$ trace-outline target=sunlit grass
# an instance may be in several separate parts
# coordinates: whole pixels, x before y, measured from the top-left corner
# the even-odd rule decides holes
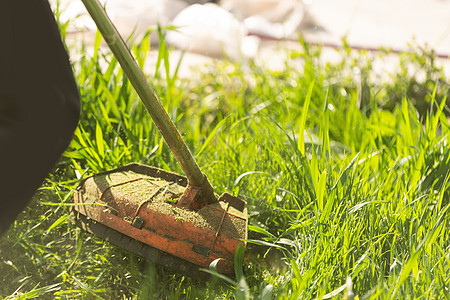
[[[421,85],[403,69],[393,75],[394,83],[370,82],[370,60],[356,60],[343,50],[340,65],[322,65],[319,59],[320,49],[304,44],[304,50],[288,52],[285,71],[273,72],[253,64],[243,65],[222,62],[210,67],[209,72],[197,73],[195,78],[180,80],[176,74],[150,74],[151,82],[202,168],[218,192],[228,191],[248,201],[250,212],[249,246],[244,256],[242,252],[236,254],[236,277],[225,280],[217,278],[205,283],[178,275],[117,248],[74,227],[68,220],[72,191],[82,177],[132,162],[139,162],[181,173],[180,169],[111,53],[99,50],[101,40],[98,34],[92,58],[84,47],[73,63],[83,102],[82,118],[71,145],[34,200],[0,243],[0,297],[62,299],[81,298],[94,299],[225,298],[336,299],[358,297],[362,299],[446,298],[450,292],[450,262],[449,173],[450,160],[446,98],[449,86],[442,73],[429,63],[431,56],[412,57],[408,62],[430,74],[429,79]],[[150,45],[149,34],[131,48],[142,67]],[[158,66],[169,67],[168,48],[161,42]],[[363,69],[360,86],[347,74],[356,68]],[[295,67],[297,59],[303,61],[302,68]],[[415,86],[415,94],[409,93],[408,86]]]

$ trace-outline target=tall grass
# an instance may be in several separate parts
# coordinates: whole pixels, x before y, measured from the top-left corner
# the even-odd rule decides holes
[[[393,76],[393,83],[372,82],[370,60],[361,52],[353,59],[351,52],[342,51],[342,64],[325,66],[320,59],[320,49],[304,43],[303,50],[287,52],[285,70],[274,72],[253,64],[242,65],[223,62],[210,66],[208,71],[183,80],[168,72],[161,77],[162,66],[169,70],[169,48],[160,42],[158,69],[150,79],[166,108],[217,191],[228,191],[248,201],[250,210],[250,230],[247,250],[236,253],[236,277],[203,283],[171,272],[115,247],[74,227],[68,214],[73,190],[80,179],[91,174],[131,162],[140,162],[178,172],[181,170],[112,55],[101,47],[101,37],[97,34],[92,56],[86,47],[70,50],[80,58],[73,63],[83,102],[82,118],[70,146],[31,204],[0,243],[0,296],[8,298],[87,299],[213,298],[264,299],[332,299],[445,298],[449,295],[450,271],[449,164],[447,105],[448,83],[436,67],[423,61],[421,56],[408,56],[408,63],[433,75],[422,85],[403,69]],[[131,48],[142,67],[152,42],[148,33]],[[412,81],[422,92],[412,96],[404,85]],[[351,73],[356,69],[363,70],[357,79]]]

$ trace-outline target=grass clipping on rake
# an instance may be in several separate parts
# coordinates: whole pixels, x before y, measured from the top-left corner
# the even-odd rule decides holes
[[[197,211],[181,208],[174,205],[181,197],[185,189],[185,187],[172,181],[168,181],[162,178],[139,173],[129,170],[125,171],[119,171],[107,174],[99,174],[95,175],[88,180],[85,185],[86,189],[85,197],[95,197],[89,192],[93,184],[105,194],[107,191],[114,195],[114,199],[119,199],[123,206],[137,206],[142,205],[141,210],[152,210],[162,214],[171,216],[181,222],[188,222],[197,227],[204,228],[214,231],[220,227],[220,223],[222,219],[219,210],[224,210],[229,212],[230,214],[239,216],[243,213],[222,201],[204,207]],[[236,232],[236,239],[245,236],[245,220],[233,217],[225,219],[222,225],[223,229],[229,232]],[[107,205],[116,206],[112,203],[106,202]],[[93,199],[92,200],[97,201],[100,199]]]

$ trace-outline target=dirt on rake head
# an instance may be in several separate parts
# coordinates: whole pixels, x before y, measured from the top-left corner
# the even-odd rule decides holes
[[[84,215],[131,238],[204,268],[208,268],[210,263],[218,258],[225,259],[219,262],[218,269],[225,274],[233,272],[232,265],[225,260],[232,262],[236,250],[239,244],[245,244],[240,240],[247,239],[247,212],[246,203],[242,200],[227,194],[220,196],[218,202],[204,206],[196,211],[176,206],[187,187],[187,179],[180,175],[140,164],[132,164],[93,176],[83,180],[74,196],[75,210]]]

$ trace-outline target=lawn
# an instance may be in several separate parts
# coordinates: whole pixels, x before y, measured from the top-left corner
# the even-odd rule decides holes
[[[92,56],[86,47],[69,48],[82,98],[82,117],[71,144],[28,207],[0,243],[0,297],[7,299],[206,299],[419,299],[450,299],[450,193],[449,111],[447,104],[450,85],[437,64],[432,52],[417,46],[409,53],[399,53],[400,64],[395,72],[380,78],[372,70],[372,54],[338,49],[341,61],[335,64],[325,63],[320,59],[322,49],[299,40],[303,48],[285,52],[285,70],[272,71],[251,62],[244,64],[218,62],[195,73],[195,77],[179,79],[176,73],[164,73],[160,66],[168,66],[170,52],[162,42],[159,47],[159,64],[149,79],[198,162],[217,192],[228,192],[247,201],[249,208],[249,241],[244,255],[236,253],[236,277],[223,279],[214,276],[207,282],[191,279],[144,260],[78,229],[70,221],[71,195],[82,177],[137,161],[181,174],[181,170],[111,53],[99,50],[100,38],[98,34]],[[148,34],[133,44],[132,51],[142,67],[153,44]],[[390,53],[381,51],[379,60]]]

